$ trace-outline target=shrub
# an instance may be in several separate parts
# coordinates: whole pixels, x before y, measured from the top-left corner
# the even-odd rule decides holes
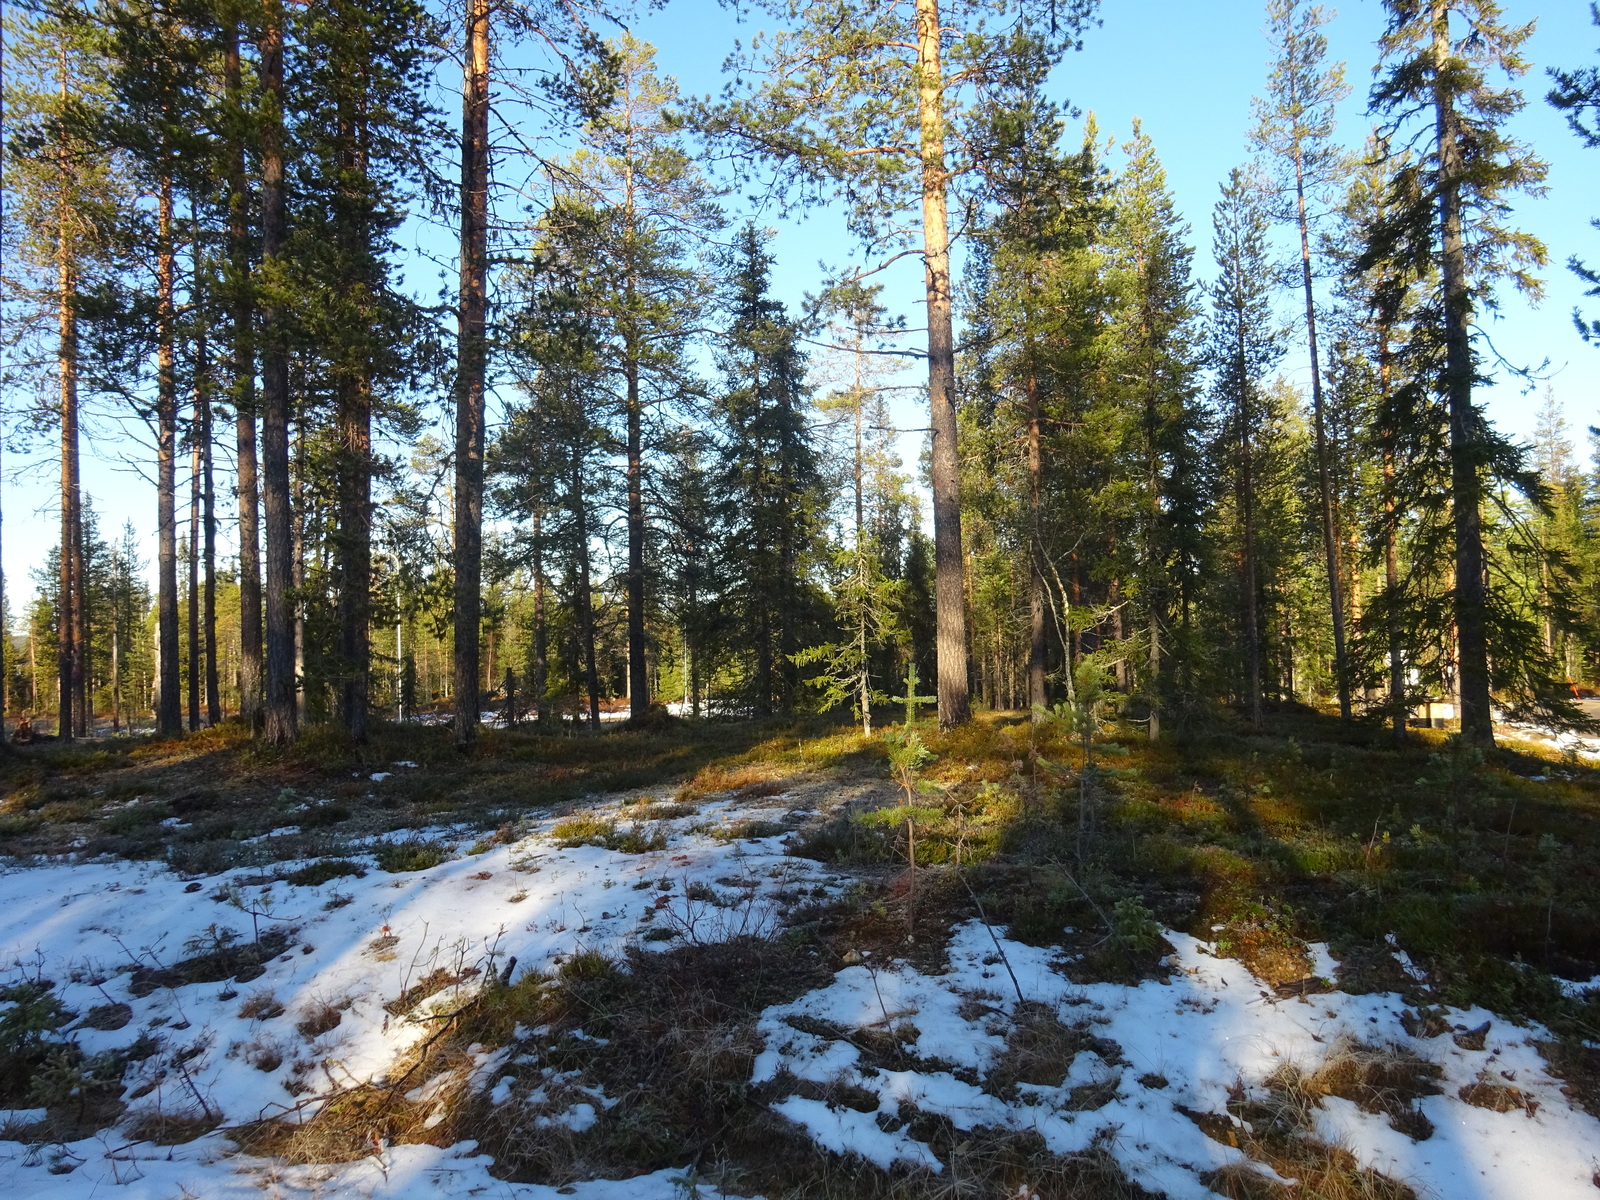
[[[353,861],[342,859],[323,859],[294,871],[284,877],[290,884],[300,886],[318,886],[333,879],[350,876],[360,878],[366,874],[365,868]]]
[[[374,850],[375,863],[380,869],[392,873],[412,872],[429,869],[447,861],[451,857],[450,848],[441,843],[422,839],[410,839],[403,842],[382,844]]]

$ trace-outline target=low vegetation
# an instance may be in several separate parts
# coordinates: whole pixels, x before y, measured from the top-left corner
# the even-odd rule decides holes
[[[92,762],[43,747],[4,764],[5,813],[33,813],[36,825],[0,835],[0,849],[20,859],[60,854],[165,857],[179,871],[252,861],[292,884],[313,886],[371,870],[414,871],[509,840],[532,814],[551,814],[555,842],[629,852],[661,844],[670,821],[731,838],[789,836],[789,852],[827,861],[858,881],[844,897],[805,899],[771,935],[632,952],[623,962],[584,952],[513,983],[471,966],[419,976],[383,1007],[398,1020],[427,1013],[431,1034],[383,1079],[343,1091],[311,1120],[233,1130],[240,1146],[307,1163],[361,1158],[377,1138],[446,1144],[478,1138],[506,1178],[555,1183],[693,1164],[700,1180],[766,1196],[935,1196],[944,1182],[831,1155],[767,1107],[778,1094],[810,1094],[792,1079],[750,1086],[760,1012],[809,992],[867,954],[939,968],[952,924],[978,916],[1028,943],[1067,950],[1074,982],[1135,982],[1166,974],[1163,927],[1185,931],[1244,963],[1283,997],[1328,990],[1400,992],[1419,1036],[1480,1037],[1439,1021],[1440,1005],[1482,1005],[1510,1020],[1539,1020],[1556,1038],[1541,1049],[1575,1102],[1597,1113],[1596,994],[1566,995],[1557,980],[1600,976],[1600,880],[1584,868],[1600,850],[1600,771],[1510,748],[1483,754],[1423,731],[1405,749],[1307,710],[1283,710],[1257,735],[1219,714],[1206,727],[1157,743],[1110,719],[1089,742],[1019,714],[990,714],[953,733],[919,730],[920,755],[829,726],[684,726],[584,739],[495,734],[470,762],[452,756],[443,731],[405,731],[413,768],[385,763],[388,730],[362,755],[333,741],[272,759],[228,731],[123,747]],[[1400,1049],[1348,1043],[1312,1071],[1286,1066],[1261,1087],[1239,1091],[1226,1114],[1195,1114],[1201,1129],[1301,1184],[1290,1190],[1259,1173],[1228,1169],[1207,1178],[1214,1191],[1238,1197],[1408,1197],[1412,1193],[1313,1137],[1315,1107],[1341,1096],[1418,1140],[1433,1132],[1416,1099],[1438,1092],[1437,1072]],[[124,1073],[149,1039],[92,1059],[75,1048],[73,1022],[118,1029],[114,1004],[84,1015],[60,1011],[47,980],[18,977],[0,999],[0,1085],[13,1105],[46,1107],[51,1130],[105,1127],[126,1110]],[[913,1109],[903,1119],[979,1195],[1005,1196],[1048,1179],[1040,1197],[1141,1196],[1105,1152],[1055,1159],[1025,1134],[959,1132]],[[247,936],[219,927],[170,965],[127,964],[135,990],[206,980],[247,983],[260,960],[293,947],[293,926],[266,919]],[[1117,1061],[1088,1028],[1024,1004],[986,1089],[1050,1083],[1081,1048]],[[313,1039],[338,1027],[341,1009],[243,989],[237,1010],[264,1030],[250,1062],[270,1071],[285,1061],[277,1037]],[[347,817],[248,845],[236,834],[338,804]],[[1461,1099],[1503,1112],[1526,1102],[1513,1084],[1487,1077]],[[770,822],[747,806],[726,822],[705,807],[734,794],[784,797]],[[625,781],[636,795],[601,818],[581,800]],[[868,1060],[894,1070],[900,1050],[886,1031],[881,1044],[855,1036]],[[156,1133],[191,1137],[216,1124],[197,1110]],[[1319,977],[1309,942],[1327,942],[1340,965],[1336,981]],[[184,824],[119,820],[133,806],[193,818]],[[504,1050],[504,1066],[473,1085],[474,1055]],[[847,802],[807,809],[801,797],[826,794]],[[492,1103],[490,1084],[528,1103]],[[207,803],[195,804],[197,777],[210,778]],[[849,1107],[851,1095],[816,1096]]]

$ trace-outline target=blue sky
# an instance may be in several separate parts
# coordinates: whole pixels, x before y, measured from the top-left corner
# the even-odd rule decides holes
[[[1246,157],[1251,97],[1262,89],[1267,71],[1262,6],[1252,0],[1103,0],[1101,26],[1087,31],[1084,50],[1066,60],[1051,82],[1055,96],[1097,116],[1103,134],[1125,139],[1136,116],[1155,141],[1182,211],[1192,227],[1197,270],[1208,276],[1210,215],[1220,180]],[[1513,129],[1550,163],[1549,195],[1518,200],[1515,221],[1549,245],[1548,296],[1537,310],[1515,295],[1505,296],[1502,316],[1488,326],[1495,345],[1508,360],[1532,366],[1549,359],[1552,385],[1576,434],[1600,420],[1600,387],[1595,368],[1600,350],[1583,346],[1568,317],[1583,289],[1563,264],[1572,253],[1600,262],[1600,233],[1589,228],[1589,217],[1600,213],[1600,152],[1584,150],[1542,98],[1549,86],[1544,68],[1592,63],[1600,38],[1581,0],[1544,6],[1508,0],[1505,13],[1511,21],[1539,20],[1527,50],[1535,69],[1521,82],[1530,102]],[[737,37],[750,38],[752,24],[741,26],[714,0],[672,0],[666,8],[635,21],[633,30],[659,47],[658,65],[692,94],[720,91],[722,64]],[[19,457],[6,447],[4,563],[8,592],[19,607],[33,588],[27,570],[41,561],[57,530],[47,461],[33,474],[18,475]],[[145,540],[147,556],[153,557],[154,495],[148,484],[117,461],[127,446],[125,434],[104,426],[89,448],[83,479],[110,531],[129,516]],[[776,287],[794,303],[820,282],[819,258],[838,266],[855,256],[836,213],[821,212],[804,221],[763,220],[778,227]],[[1354,93],[1344,107],[1342,133],[1356,147],[1367,132],[1363,110],[1384,14],[1378,0],[1346,0],[1329,30],[1334,55],[1345,60]],[[1500,381],[1483,395],[1491,416],[1507,433],[1530,435],[1539,398],[1513,381]],[[891,273],[887,298],[917,326],[921,268],[909,259]],[[911,400],[897,405],[897,421],[910,427],[924,424]],[[1285,361],[1287,374],[1304,381],[1302,350]],[[446,112],[454,120],[459,103],[450,98]],[[1294,297],[1284,296],[1284,313],[1290,314]]]

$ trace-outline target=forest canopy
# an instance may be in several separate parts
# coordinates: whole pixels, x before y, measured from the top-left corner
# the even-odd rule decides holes
[[[485,720],[569,731],[822,710],[873,728],[887,712],[926,706],[951,728],[980,708],[1050,714],[1100,685],[1155,739],[1185,734],[1230,708],[1258,729],[1268,708],[1305,704],[1393,730],[1441,719],[1486,746],[1503,718],[1584,727],[1579,700],[1600,681],[1600,465],[1582,456],[1544,374],[1501,357],[1484,322],[1566,270],[1600,293],[1583,249],[1549,248],[1517,223],[1517,198],[1544,194],[1551,149],[1517,141],[1511,119],[1528,104],[1553,104],[1572,125],[1563,155],[1600,147],[1596,68],[1527,61],[1529,36],[1490,0],[1389,0],[1371,61],[1345,65],[1329,49],[1330,10],[1302,0],[1267,0],[1263,70],[1240,162],[1219,164],[1213,210],[1182,213],[1155,141],[1140,123],[1114,132],[1060,98],[1051,73],[1072,55],[1095,55],[1096,1],[768,0],[715,97],[687,94],[624,9],[547,0],[234,5],[230,0],[41,0],[6,11],[3,84],[4,440],[53,449],[59,534],[3,644],[5,712],[68,739],[151,724],[163,735],[237,719],[280,746],[322,723],[363,742],[373,720],[448,720],[463,751]],[[775,217],[826,209],[844,216],[828,277],[799,303],[776,287]],[[82,479],[85,441],[138,429],[152,512],[89,496]],[[1543,399],[1531,442],[1501,432],[1484,409],[1485,386],[1507,375]],[[898,313],[884,273],[906,258],[923,266],[914,311]],[[1339,121],[1342,105],[1371,69],[1364,122]],[[419,264],[439,267],[442,291],[418,290]],[[920,463],[898,453],[907,428],[923,439]],[[1593,341],[1595,314],[1570,318]]]

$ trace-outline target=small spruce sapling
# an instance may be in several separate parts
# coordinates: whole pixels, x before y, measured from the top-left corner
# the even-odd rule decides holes
[[[917,705],[927,703],[933,703],[937,700],[936,696],[919,695],[916,690],[920,682],[915,663],[910,663],[905,680],[906,691],[904,695],[888,697],[891,701],[903,703],[905,707],[904,729],[910,731],[917,718]]]
[[[936,758],[922,741],[916,729],[909,725],[897,733],[891,732],[885,736],[891,775],[904,793],[904,803],[896,808],[874,814],[877,820],[884,823],[904,821],[907,833],[908,885],[908,940],[913,940],[916,893],[916,824],[918,820],[934,820],[940,815],[938,809],[915,807],[915,794],[926,786],[918,778],[919,769]],[[908,686],[908,695],[914,695],[914,686]],[[914,669],[907,682],[914,680]]]

